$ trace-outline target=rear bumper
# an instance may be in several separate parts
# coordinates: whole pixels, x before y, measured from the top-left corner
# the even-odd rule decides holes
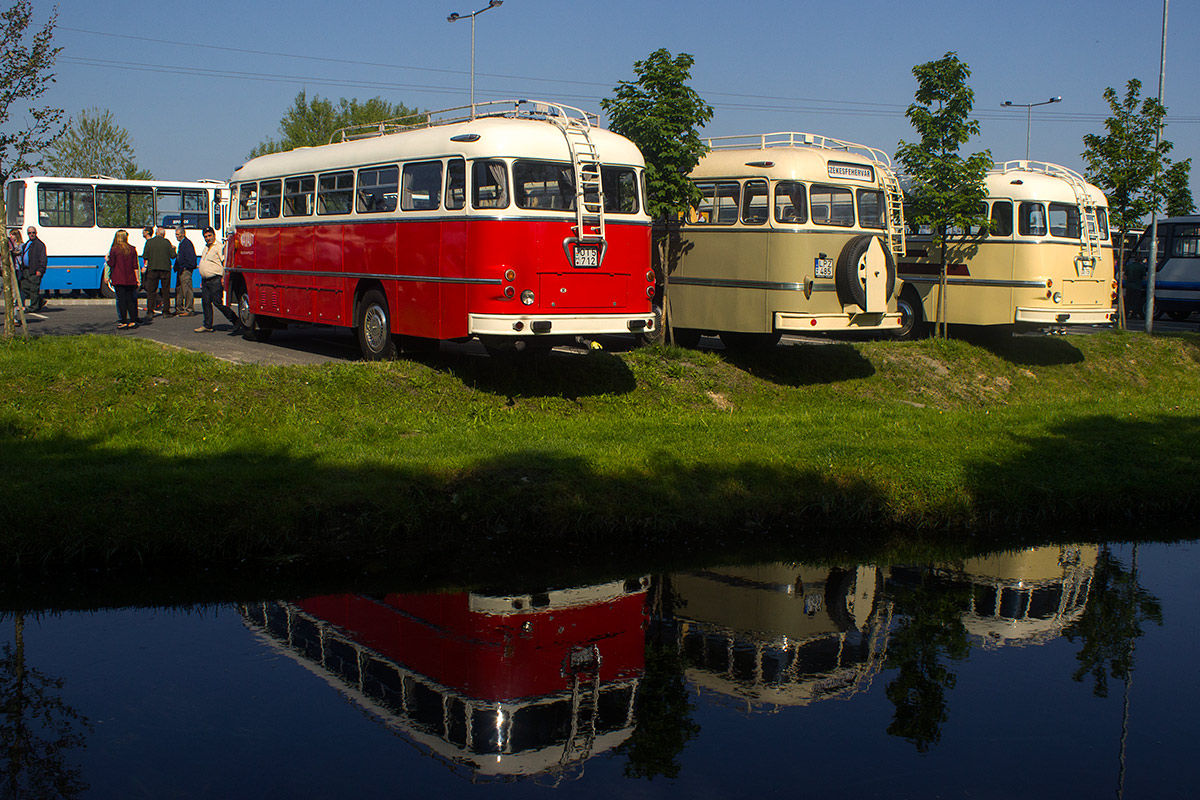
[[[536,336],[569,336],[640,333],[653,330],[656,321],[652,313],[635,315],[619,314],[575,315],[554,314],[548,315],[502,315],[468,314],[468,327],[470,335],[523,337]]]
[[[867,331],[899,329],[901,325],[901,314],[897,312],[891,313],[862,313],[852,314],[842,313],[810,314],[786,312],[775,312],[775,330],[801,333],[807,331],[847,331],[860,330]]]
[[[1110,324],[1116,317],[1115,311],[1111,307],[1093,308],[1074,308],[1070,306],[1058,308],[1017,308],[1014,322],[1022,323],[1049,324],[1070,324],[1097,325]]]

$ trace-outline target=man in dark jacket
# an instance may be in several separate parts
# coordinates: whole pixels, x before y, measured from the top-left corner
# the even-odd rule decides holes
[[[21,279],[23,296],[26,300],[28,310],[35,312],[40,310],[46,304],[41,295],[40,286],[47,267],[48,260],[46,247],[40,239],[36,227],[30,226],[27,231],[28,239],[24,246],[21,256]]]
[[[175,247],[165,238],[165,228],[159,227],[156,235],[147,238],[142,257],[147,275],[146,284],[148,308],[147,319],[153,316],[156,295],[161,300],[162,308],[161,314],[165,317],[174,315],[170,310],[170,289],[172,262],[176,254]]]
[[[193,271],[198,263],[193,243],[187,237],[184,227],[176,227],[175,234],[178,244],[178,248],[174,268],[177,276],[176,281],[175,312],[181,316],[188,316],[194,314]]]

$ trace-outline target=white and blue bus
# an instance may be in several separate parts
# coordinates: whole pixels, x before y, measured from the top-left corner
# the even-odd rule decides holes
[[[203,250],[202,229],[209,225],[219,232],[224,230],[228,204],[228,187],[225,182],[213,180],[192,181],[118,180],[104,177],[80,178],[33,176],[10,180],[5,190],[7,228],[37,227],[48,252],[48,268],[41,285],[42,292],[102,294],[109,297],[110,290],[102,285],[104,262],[118,228],[128,230],[131,244],[140,249],[140,230],[146,226],[160,226],[172,229],[183,224],[198,253]],[[199,271],[193,274],[194,285],[199,286]]]
[[[1157,250],[1155,284],[1155,317],[1165,314],[1175,321],[1185,321],[1194,311],[1200,311],[1200,216],[1184,216],[1159,219],[1157,226]],[[1151,231],[1148,226],[1125,261],[1126,310],[1129,315],[1143,316],[1145,312]]]

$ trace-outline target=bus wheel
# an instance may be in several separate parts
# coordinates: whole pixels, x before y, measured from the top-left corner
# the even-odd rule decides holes
[[[260,318],[252,311],[248,292],[244,287],[239,289],[236,298],[236,309],[238,318],[241,325],[255,341],[263,342],[270,338],[272,329],[264,327]]]
[[[901,327],[894,332],[894,338],[904,341],[908,341],[920,338],[925,329],[921,303],[916,300],[911,292],[902,292],[896,304],[901,316]]]
[[[765,350],[776,346],[780,340],[781,334],[777,332],[769,333],[723,332],[718,335],[722,343],[727,350]]]
[[[114,299],[116,295],[114,288],[102,281],[98,293],[100,297],[107,299]]]
[[[378,289],[372,289],[364,294],[359,304],[356,322],[356,330],[364,360],[375,361],[394,358],[396,354],[396,342],[390,330],[390,320],[388,307],[384,295]]]
[[[672,334],[668,339],[670,343],[676,346],[694,350],[699,344],[701,333],[699,330],[686,328],[674,328],[669,332]]]
[[[868,234],[863,234],[855,237],[848,242],[840,253],[835,266],[835,285],[839,300],[844,305],[856,305],[867,311],[867,291],[860,274],[865,272],[866,264],[864,260],[872,243],[878,237]],[[895,262],[890,250],[881,239],[880,245],[884,254],[886,269],[885,298],[890,300],[895,290],[897,275]]]
[[[1171,320],[1178,322],[1185,322],[1190,316],[1191,312],[1188,310],[1173,310],[1165,312]]]
[[[652,306],[652,311],[654,318],[654,327],[651,331],[639,333],[636,338],[639,345],[648,346],[663,344],[666,338],[665,317],[663,310],[659,303],[655,302]]]

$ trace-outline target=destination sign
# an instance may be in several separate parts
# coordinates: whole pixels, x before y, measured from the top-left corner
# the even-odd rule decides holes
[[[827,164],[829,178],[838,178],[874,182],[874,171],[872,167],[868,166],[843,162],[831,161]]]

